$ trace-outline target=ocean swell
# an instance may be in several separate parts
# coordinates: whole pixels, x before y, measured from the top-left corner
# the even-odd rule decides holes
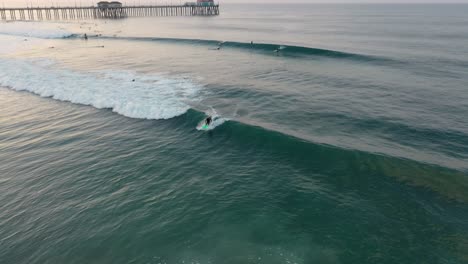
[[[182,77],[169,78],[165,76],[155,74],[149,75],[143,75],[129,71],[98,71],[86,73],[63,69],[54,69],[54,62],[47,60],[23,60],[3,59],[0,63],[0,86],[5,86],[18,91],[27,91],[41,96],[74,103],[93,106],[97,108],[108,108],[119,114],[129,117],[147,119],[168,119],[185,113],[190,107],[186,102],[196,98],[200,89],[199,85],[193,83],[190,79]]]
[[[193,39],[150,37],[133,37],[111,36],[104,36],[96,35],[90,37],[94,38],[111,39],[137,41],[146,41],[163,42],[196,45],[203,45],[214,49],[230,48],[235,48],[245,50],[249,50],[271,54],[277,54],[283,56],[297,57],[306,56],[313,56],[326,57],[340,59],[345,59],[361,61],[392,61],[387,58],[369,55],[353,53],[331,50],[308,47],[288,45],[265,43],[250,43],[231,41],[208,40],[204,39]],[[79,36],[71,36],[75,38]]]
[[[415,160],[361,150],[354,148],[347,148],[318,143],[281,132],[254,125],[242,123],[235,120],[231,120],[216,128],[216,135],[223,144],[231,144],[243,149],[245,153],[258,153],[267,148],[269,154],[280,158],[285,161],[290,161],[311,168],[314,172],[325,171],[331,174],[330,167],[334,171],[339,167],[363,177],[367,177],[372,180],[379,175],[391,177],[409,184],[431,190],[459,202],[468,202],[468,193],[464,190],[468,188],[467,170],[455,169],[438,165],[422,162]],[[190,110],[184,115],[174,119],[176,127],[185,126],[188,130],[197,122],[203,118],[204,114],[194,110]]]
[[[393,61],[388,58],[371,55],[317,48],[291,45],[268,43],[251,43],[232,41],[226,41],[203,39],[168,38],[162,37],[144,37],[122,36],[113,35],[113,36],[98,34],[100,35],[89,35],[90,38],[97,38],[113,40],[145,41],[164,42],[179,44],[202,45],[213,49],[232,48],[246,51],[248,50],[268,54],[275,54],[287,57],[301,57],[308,56],[325,57],[339,59],[345,59],[357,61],[376,62],[388,62]],[[68,31],[61,27],[54,25],[35,22],[17,22],[13,23],[2,23],[0,29],[0,35],[7,35],[25,37],[30,37],[44,39],[66,39],[81,38],[83,34],[73,33]]]

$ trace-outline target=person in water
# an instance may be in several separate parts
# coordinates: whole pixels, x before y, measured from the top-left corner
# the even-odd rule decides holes
[[[212,122],[212,117],[210,116],[206,118],[205,123],[206,125],[210,125]]]
[[[88,37],[86,33],[84,35],[84,39],[87,40],[88,40]]]

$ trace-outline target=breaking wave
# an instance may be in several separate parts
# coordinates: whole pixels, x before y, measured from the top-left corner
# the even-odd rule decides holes
[[[147,119],[168,119],[183,114],[190,108],[186,102],[196,98],[201,87],[185,77],[168,77],[156,74],[144,75],[129,71],[110,71],[80,72],[62,69],[54,69],[54,62],[47,60],[30,60],[24,61],[9,59],[5,59],[0,62],[0,85],[19,91],[27,91],[45,97],[50,97],[57,100],[92,106],[98,108],[108,108],[115,112],[128,117]]]
[[[224,48],[235,48],[245,50],[251,50],[268,54],[272,54],[278,49],[281,56],[299,57],[304,56],[315,56],[364,61],[382,61],[389,62],[391,59],[375,56],[331,50],[308,47],[265,43],[250,43],[230,41],[207,40],[203,39],[193,39],[171,38],[137,37],[104,36],[96,35],[90,37],[105,39],[111,39],[135,41],[145,41],[164,42],[197,45],[202,45],[216,49],[219,47]],[[73,35],[70,37],[78,37],[77,35]]]

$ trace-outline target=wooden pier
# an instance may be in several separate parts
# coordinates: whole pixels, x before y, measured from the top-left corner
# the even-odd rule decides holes
[[[54,7],[42,8],[38,7],[18,8],[0,8],[0,19],[12,21],[17,20],[33,21],[34,20],[69,20],[92,19],[120,19],[130,17],[172,16],[214,16],[219,15],[219,5],[202,6],[176,5],[170,5],[166,6],[125,6],[116,8],[88,7]]]

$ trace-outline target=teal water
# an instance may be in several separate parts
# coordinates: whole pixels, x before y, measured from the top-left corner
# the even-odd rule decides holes
[[[466,5],[329,5],[257,6],[227,5],[219,18],[138,18],[119,21],[0,23],[0,263],[468,263],[468,123],[465,116],[468,109],[468,50]],[[207,133],[196,130],[197,123],[214,110],[226,121]],[[87,42],[79,38],[84,32],[91,36]],[[216,50],[218,43],[224,41],[222,49]]]

